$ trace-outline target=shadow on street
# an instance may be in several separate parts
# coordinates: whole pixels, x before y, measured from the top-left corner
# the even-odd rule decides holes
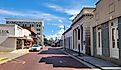
[[[83,64],[78,61],[67,55],[59,48],[48,48],[48,50],[45,50],[39,53],[39,54],[44,55],[42,54],[47,55],[45,54],[49,55],[47,54],[52,54],[52,55],[52,56],[50,56],[46,57],[42,57],[39,62],[39,63],[43,63],[44,62],[46,64],[53,64],[53,67],[61,67],[74,68],[89,68],[89,67]],[[64,56],[59,56],[59,55],[63,55]],[[55,55],[57,56],[53,56],[54,55]],[[65,57],[65,55],[66,55],[66,56]]]
[[[48,50],[45,50],[39,53],[40,54],[64,54],[67,55],[65,53],[60,50],[60,48],[48,48]]]

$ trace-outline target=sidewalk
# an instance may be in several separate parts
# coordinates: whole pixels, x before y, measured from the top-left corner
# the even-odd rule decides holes
[[[77,58],[90,64],[93,65],[98,68],[103,69],[119,69],[117,70],[121,69],[121,66],[115,64],[109,61],[108,61],[94,57],[82,54],[80,54],[80,57],[77,52],[67,49],[65,50],[63,50]]]
[[[11,60],[26,54],[30,52],[29,51],[28,49],[19,49],[21,50],[16,50],[11,52],[5,53],[1,53],[0,56],[0,64],[5,63]]]

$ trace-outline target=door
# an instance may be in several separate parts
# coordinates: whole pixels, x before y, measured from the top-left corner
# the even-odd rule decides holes
[[[102,55],[102,41],[101,32],[101,28],[99,27],[97,31],[97,55]]]
[[[111,34],[110,33],[111,37],[110,44],[111,50],[110,48],[111,53],[110,51],[110,56],[114,58],[119,58],[119,54],[118,41],[118,23],[115,21],[111,22],[110,32]]]

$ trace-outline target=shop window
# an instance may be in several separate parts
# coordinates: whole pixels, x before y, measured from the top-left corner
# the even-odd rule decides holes
[[[34,27],[33,23],[31,26]]]

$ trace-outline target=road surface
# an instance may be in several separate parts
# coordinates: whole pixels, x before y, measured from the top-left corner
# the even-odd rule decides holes
[[[6,63],[0,65],[0,70],[81,70],[85,69],[83,70],[88,70],[88,69],[90,70],[91,68],[87,66],[82,63],[81,63],[76,60],[72,58],[68,55],[67,55],[59,48],[53,47],[55,48],[50,47],[46,47],[40,52],[30,52],[30,53],[23,56],[15,59]]]

